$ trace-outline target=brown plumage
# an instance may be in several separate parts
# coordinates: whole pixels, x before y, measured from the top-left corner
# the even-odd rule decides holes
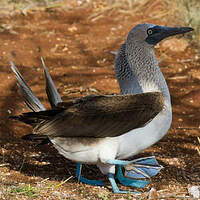
[[[149,93],[130,95],[117,95],[113,96],[105,95],[97,96],[93,95],[67,102],[58,103],[55,109],[45,111],[25,113],[20,116],[22,121],[34,122],[35,127],[33,132],[37,134],[50,136],[51,137],[93,137],[97,138],[108,137],[114,137],[119,136],[133,129],[142,127],[153,119],[163,108],[163,96],[158,92],[149,92]]]

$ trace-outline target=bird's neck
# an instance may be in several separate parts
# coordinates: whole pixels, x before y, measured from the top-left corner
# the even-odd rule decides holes
[[[118,77],[118,79],[121,91],[121,94],[128,94],[133,93],[131,94],[137,93],[152,92],[157,91],[162,93],[166,100],[170,103],[170,97],[169,90],[164,77],[158,65],[158,63],[156,59],[153,47],[146,47],[142,44],[137,44],[133,45],[133,44],[129,45],[128,46],[126,42],[125,51],[125,55],[127,59],[128,65],[131,69],[132,73],[131,77],[122,81],[120,81]]]

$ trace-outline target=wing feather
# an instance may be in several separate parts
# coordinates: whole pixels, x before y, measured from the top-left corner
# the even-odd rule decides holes
[[[139,94],[133,95],[116,95],[108,96],[104,95],[100,96],[91,96],[82,98],[70,103],[68,101],[66,104],[62,102],[57,105],[58,110],[53,117],[53,115],[49,117],[45,121],[45,113],[48,115],[48,111],[37,112],[34,113],[34,117],[40,118],[44,119],[44,120],[35,127],[34,133],[42,135],[46,135],[52,137],[112,137],[119,136],[133,129],[143,127],[155,117],[163,108],[163,96],[158,92],[150,92],[148,93]],[[33,115],[31,113],[27,114],[26,112],[26,117],[30,117]]]

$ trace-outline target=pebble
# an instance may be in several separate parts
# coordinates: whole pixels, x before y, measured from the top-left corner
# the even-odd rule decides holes
[[[188,188],[188,192],[190,195],[191,196],[194,198],[200,199],[198,198],[200,198],[200,194],[199,187],[197,186],[192,186]]]
[[[151,190],[150,190],[148,195],[148,199],[157,199],[158,198],[158,194],[156,189],[155,188],[151,188]]]
[[[53,194],[51,195],[56,196],[61,196],[61,193],[57,191],[55,191],[51,193]]]

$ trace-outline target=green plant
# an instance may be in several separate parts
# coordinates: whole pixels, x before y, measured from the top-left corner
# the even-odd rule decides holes
[[[15,193],[17,195],[23,195],[31,197],[37,196],[36,192],[37,192],[36,188],[35,187],[31,187],[31,185],[29,184],[23,187],[19,187],[11,186],[9,188],[10,192],[9,190],[10,193]]]
[[[104,194],[100,193],[99,195],[98,193],[98,197],[102,200],[108,200],[108,194]]]

